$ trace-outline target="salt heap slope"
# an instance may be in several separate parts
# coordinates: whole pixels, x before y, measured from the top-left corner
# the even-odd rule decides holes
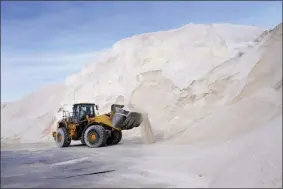
[[[185,96],[173,105],[171,110],[176,112],[172,117],[176,124],[186,117],[192,117],[191,122],[188,126],[184,124],[182,128],[181,135],[179,132],[175,141],[181,142],[211,145],[233,139],[240,135],[247,133],[267,124],[277,118],[277,129],[281,129],[282,109],[282,24],[272,31],[266,32],[256,40],[257,42],[253,48],[248,49],[242,54],[235,57],[215,68],[203,77],[193,83],[186,89]]]
[[[210,95],[208,87],[204,82],[197,82],[210,74],[212,70],[224,64],[232,58],[239,56],[258,43],[255,41],[265,30],[249,26],[243,26],[224,24],[201,25],[189,24],[179,29],[140,35],[120,41],[109,51],[104,54],[94,63],[85,68],[82,72],[69,78],[66,83],[68,87],[69,91],[62,104],[70,104],[73,100],[73,92],[75,91],[77,101],[91,100],[97,102],[101,107],[103,112],[109,111],[109,107],[119,97],[123,97],[125,104],[131,104],[148,113],[153,128],[153,132],[157,135],[159,139],[169,139],[189,128],[198,120],[209,113],[210,107],[222,106],[227,102],[232,99],[235,92],[239,91],[242,83],[234,81],[235,83],[224,82],[227,86],[223,92],[220,85],[218,91],[214,91],[219,95]],[[125,133],[125,137],[140,137],[140,130],[136,129]],[[223,76],[219,76],[215,75],[214,81],[222,80]],[[246,73],[250,70],[238,70]],[[227,69],[228,76],[232,71]],[[207,95],[203,99],[202,95]]]
[[[255,45],[244,53],[229,60],[212,70],[202,78],[192,83],[184,92],[184,96],[171,106],[171,120],[169,129],[174,133],[176,128],[181,131],[172,136],[170,132],[164,132],[172,139],[166,141],[166,150],[172,143],[187,144],[185,145],[174,145],[173,149],[179,147],[184,153],[177,158],[185,158],[187,162],[169,163],[165,160],[156,162],[147,161],[143,166],[148,167],[154,166],[155,170],[160,168],[163,172],[175,175],[188,173],[194,178],[175,187],[188,187],[195,183],[199,184],[203,187],[220,188],[225,187],[278,188],[282,188],[282,23],[272,31],[263,33],[256,41]],[[184,120],[190,120],[189,124],[183,124]],[[204,176],[201,178],[197,177],[198,173]]]
[[[54,116],[58,110],[59,105],[62,99],[65,89],[65,84],[57,84],[55,85],[47,86],[38,91],[31,94],[18,101],[12,102],[1,106],[1,144],[7,143],[32,142],[39,142],[44,140],[49,139],[52,131],[51,127],[56,121]]]
[[[92,101],[101,106],[101,113],[108,112],[111,104],[115,102],[118,97],[122,97],[125,104],[131,104],[148,113],[155,134],[161,139],[171,139],[184,133],[176,139],[186,138],[190,130],[194,128],[195,123],[209,115],[225,105],[231,103],[244,87],[251,69],[261,57],[256,48],[262,43],[258,38],[265,30],[250,26],[242,26],[226,24],[218,24],[206,25],[190,24],[178,29],[140,35],[122,40],[114,45],[112,49],[105,52],[93,63],[87,66],[79,73],[68,78],[64,84],[49,87],[24,98],[17,102],[11,103],[1,109],[1,139],[7,141],[17,139],[18,142],[39,141],[51,138],[51,126],[54,130],[56,120],[55,116],[58,108],[70,106],[74,101],[74,92],[76,101]],[[125,138],[140,137],[140,129],[125,132]],[[244,58],[247,52],[254,49],[256,56],[246,65]],[[192,142],[198,140],[194,134],[187,142]]]

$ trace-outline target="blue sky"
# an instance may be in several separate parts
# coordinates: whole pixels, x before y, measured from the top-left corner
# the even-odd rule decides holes
[[[216,2],[192,1],[163,1],[136,1],[118,1],[114,2],[92,1],[57,1],[27,2],[21,1],[15,2],[1,1],[1,101],[9,101],[16,100],[31,92],[40,88],[45,85],[58,82],[62,82],[68,75],[80,71],[84,64],[89,63],[95,56],[97,51],[110,47],[116,42],[123,38],[142,33],[176,28],[189,23],[199,23],[203,24],[218,23],[228,23],[250,25],[254,25],[267,28],[271,28],[282,22],[282,1],[253,1],[249,2],[239,1]]]

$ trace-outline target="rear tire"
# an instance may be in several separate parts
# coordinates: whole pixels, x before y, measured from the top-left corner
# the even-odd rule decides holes
[[[67,129],[64,127],[60,128],[56,131],[55,141],[57,146],[61,148],[63,147],[67,147],[69,146],[71,142],[71,138],[68,133]]]
[[[84,134],[84,140],[86,145],[91,148],[96,148],[101,147],[105,145],[108,137],[106,132],[104,128],[102,126],[98,125],[94,125],[87,128]]]
[[[107,140],[107,145],[113,145],[117,144],[121,141],[122,137],[122,131],[114,130],[115,131],[111,131],[111,135]]]

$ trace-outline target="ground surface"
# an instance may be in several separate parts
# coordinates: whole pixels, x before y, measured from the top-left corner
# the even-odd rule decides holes
[[[124,140],[118,145],[99,148],[88,148],[77,143],[67,148],[57,148],[54,143],[42,144],[32,144],[10,145],[2,146],[1,153],[1,187],[40,187],[49,188],[74,187],[83,188],[87,187],[98,188],[104,187],[113,188],[121,187],[174,188],[180,187],[184,188],[217,187],[246,187],[256,188],[260,187],[277,188],[282,187],[282,149],[282,115],[270,121],[270,123],[227,142],[211,144],[211,142],[190,144],[176,144],[168,141],[158,142],[154,144],[143,144],[138,138],[134,140]]]
[[[173,163],[172,159],[176,160],[176,156],[179,156],[178,161],[181,163],[187,160],[186,155],[180,149],[178,154],[174,154],[174,156],[165,155],[173,152],[160,150],[156,145],[144,145],[124,142],[124,144],[97,149],[92,149],[76,144],[68,148],[60,149],[51,144],[23,144],[19,146],[14,145],[2,146],[1,157],[1,187],[172,187],[183,182],[188,181],[185,173],[180,177],[172,175],[161,168],[158,164],[158,158],[163,162]],[[153,162],[157,162],[153,167],[148,166],[149,161]],[[191,182],[192,186],[201,186],[196,183]],[[173,146],[168,146],[168,149],[173,149]]]

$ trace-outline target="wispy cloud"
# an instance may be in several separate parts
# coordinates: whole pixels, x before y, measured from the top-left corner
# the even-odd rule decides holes
[[[2,101],[6,101],[17,99],[42,86],[51,83],[63,81],[68,75],[80,70],[85,63],[92,62],[98,50],[108,48],[120,39],[145,32],[150,32],[175,28],[191,22],[196,23],[212,23],[230,22],[230,23],[255,25],[267,27],[272,27],[282,21],[282,2],[194,2],[186,1],[178,2],[174,1],[158,2],[151,1],[129,2],[125,1],[115,2],[101,2],[97,1],[82,2],[78,1],[22,2],[12,2],[6,1],[1,3],[1,91]]]
[[[21,96],[39,88],[44,84],[50,84],[62,81],[69,75],[79,71],[86,63],[90,63],[99,55],[95,52],[90,52],[88,53],[66,54],[21,54],[18,56],[2,56],[1,74],[2,98],[5,99],[16,99]],[[21,95],[18,95],[19,91],[21,92]]]

